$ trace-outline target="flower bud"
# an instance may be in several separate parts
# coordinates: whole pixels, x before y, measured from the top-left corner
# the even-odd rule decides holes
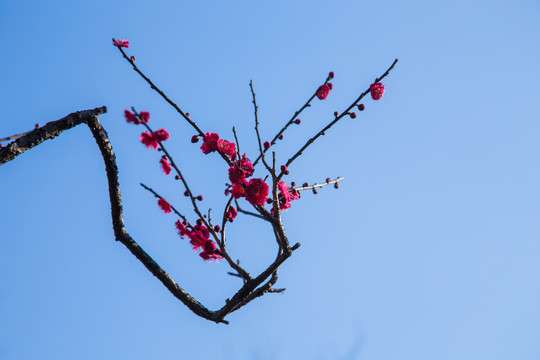
[[[204,196],[200,195],[199,196],[198,195],[196,199],[200,201],[204,200],[203,199],[203,197]]]
[[[271,143],[269,141],[265,141],[267,142],[264,142],[264,148],[267,149],[271,147]]]
[[[284,136],[283,134],[280,134],[278,138],[281,140],[283,140]]]
[[[364,111],[365,109],[365,105],[363,104],[359,104],[358,106],[358,110],[360,111]]]
[[[191,143],[197,143],[199,141],[199,137],[198,135],[194,135],[191,139]]]
[[[330,72],[328,77],[331,79],[334,78],[335,74],[332,70],[331,72]]]
[[[301,119],[298,119],[294,120],[294,123],[299,125],[301,123]]]
[[[356,118],[356,113],[352,112],[353,113],[349,113],[349,115],[352,119]]]

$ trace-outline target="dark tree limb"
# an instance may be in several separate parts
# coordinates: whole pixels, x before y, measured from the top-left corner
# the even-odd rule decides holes
[[[44,126],[20,135],[14,142],[13,142],[0,149],[0,165],[12,160],[24,152],[40,144],[46,140],[54,138],[59,135],[64,131],[72,128],[82,123],[86,123],[91,119],[107,112],[106,106],[90,110],[79,111],[68,115],[60,120],[49,122]]]

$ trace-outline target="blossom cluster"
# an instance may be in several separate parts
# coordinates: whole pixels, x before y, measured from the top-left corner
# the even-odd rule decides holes
[[[253,205],[263,205],[267,200],[269,192],[269,186],[262,179],[258,178],[251,179],[248,183],[247,179],[253,175],[254,169],[252,162],[244,154],[242,158],[236,161],[228,170],[230,180],[232,184],[232,195],[237,199],[243,197],[245,197],[248,202]]]
[[[119,39],[117,40],[113,40],[113,45],[118,47],[122,47],[129,48],[129,40],[123,40]]]
[[[175,223],[181,238],[188,237],[192,246],[195,251],[204,250],[198,255],[205,260],[218,260],[223,258],[215,243],[210,238],[210,233],[207,227],[203,225],[202,220],[197,220],[197,225],[193,226],[191,230],[189,230],[190,224],[186,221],[183,222],[179,220]]]
[[[170,136],[169,132],[165,129],[159,129],[159,130],[152,132],[147,131],[142,133],[140,136],[141,142],[149,148],[152,148],[156,150],[159,148],[159,143],[168,139]]]
[[[295,188],[290,188],[284,181],[280,181],[278,185],[279,192],[280,210],[285,210],[290,208],[291,206],[291,202],[295,200],[297,200],[301,197],[300,192],[294,189]]]
[[[203,145],[200,147],[204,154],[209,154],[213,152],[217,151],[228,156],[233,162],[236,158],[236,145],[230,141],[220,138],[218,134],[208,132],[203,138]]]
[[[126,109],[124,112],[124,115],[128,123],[132,123],[136,125],[141,124],[145,124],[149,122],[150,117],[150,113],[146,111],[142,111],[138,114]]]

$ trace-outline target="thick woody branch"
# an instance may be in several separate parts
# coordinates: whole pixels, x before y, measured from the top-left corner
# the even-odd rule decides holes
[[[49,122],[44,126],[23,134],[17,135],[17,140],[0,149],[0,165],[12,160],[24,152],[36,146],[49,139],[52,139],[59,135],[64,131],[72,128],[82,123],[87,123],[91,119],[107,112],[107,107],[101,107],[91,110],[79,111],[68,115],[60,120]]]

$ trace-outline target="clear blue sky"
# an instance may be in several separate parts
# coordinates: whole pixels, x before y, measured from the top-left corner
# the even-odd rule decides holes
[[[205,156],[188,140],[194,132],[130,68],[110,42],[112,37],[129,39],[139,66],[206,130],[231,138],[231,125],[236,125],[244,152],[255,153],[252,108],[248,84],[253,78],[258,98],[263,137],[270,138],[332,70],[337,74],[329,100],[315,102],[276,150],[283,161],[379,76],[397,56],[399,64],[385,81],[387,93],[379,103],[367,99],[365,112],[336,126],[291,167],[290,180],[313,182],[344,175],[340,190],[322,189],[318,195],[305,194],[284,216],[288,237],[302,246],[281,270],[278,285],[288,289],[284,295],[267,295],[229,317],[230,326],[217,325],[195,316],[169,293],[123,246],[113,240],[104,166],[89,129],[80,126],[0,167],[0,241],[0,359],[183,359],[496,360],[540,358],[540,140],[538,46],[540,4],[536,1],[305,1],[156,1],[0,1],[1,137],[22,132],[75,111],[106,105],[110,112],[101,118],[117,154],[127,230],[184,288],[211,309],[217,309],[241,284],[226,274],[226,264],[205,264],[175,232],[173,216],[165,216],[139,182],[153,186],[181,208],[190,209],[177,184],[160,172],[157,155],[138,142],[139,128],[126,124],[121,113],[129,106],[152,112],[151,125],[171,131],[170,148],[205,200],[205,205],[221,210],[226,167],[218,158]],[[273,259],[276,246],[266,227],[251,219],[240,219],[231,227],[230,250],[254,274]]]

